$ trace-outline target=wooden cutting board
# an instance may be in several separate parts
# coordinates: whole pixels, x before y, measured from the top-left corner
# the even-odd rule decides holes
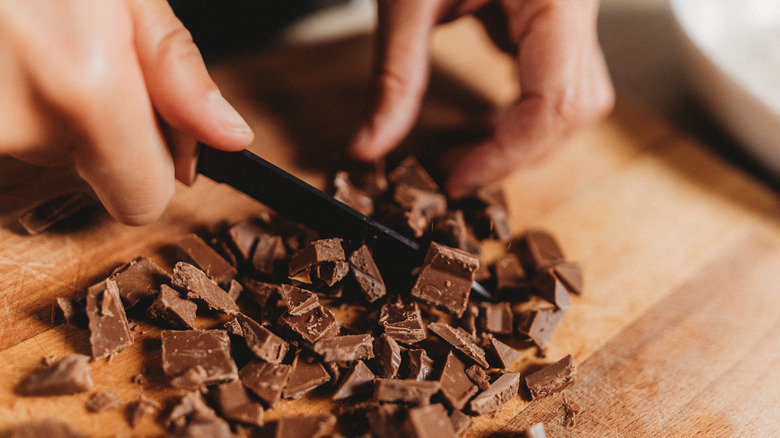
[[[549,436],[780,436],[780,227],[780,198],[662,121],[621,98],[611,117],[578,135],[559,153],[537,167],[519,170],[504,182],[515,232],[538,226],[554,232],[568,257],[584,266],[586,285],[552,339],[547,358],[536,358],[530,350],[511,368],[523,372],[571,353],[579,365],[579,380],[565,392],[567,400],[583,408],[573,424],[567,422],[561,393],[532,403],[517,396],[496,413],[477,418],[468,436],[511,435],[535,422],[544,420]],[[78,226],[33,237],[25,235],[16,221],[23,210],[54,194],[84,186],[71,169],[39,169],[8,158],[0,158],[0,429],[34,419],[61,418],[81,431],[101,436],[132,432],[121,409],[95,414],[85,411],[88,394],[60,397],[18,397],[12,388],[45,357],[89,352],[87,332],[49,320],[54,298],[77,296],[116,267],[142,254],[166,264],[171,246],[190,231],[205,231],[255,215],[264,208],[241,194],[202,178],[191,188],[181,186],[161,221],[141,228],[117,224],[99,210]],[[356,124],[366,95],[371,46],[369,38],[357,38],[323,46],[276,49],[223,63],[211,70],[226,95],[251,122],[257,135],[253,150],[315,185],[325,188],[327,175]],[[510,101],[516,95],[510,60],[493,51],[474,23],[466,20],[441,28],[433,40],[434,75],[418,128],[404,147],[410,149],[440,147],[464,137],[463,126],[487,109]],[[174,394],[161,373],[158,329],[140,323],[135,344],[109,361],[91,364],[96,390],[110,389],[129,402],[142,393],[159,401]],[[269,423],[284,415],[332,408],[328,400],[318,397],[286,402],[265,414]],[[150,417],[133,432],[148,436],[162,431]],[[144,384],[131,383],[131,378],[142,371],[149,380]],[[497,254],[501,247],[492,244],[486,251]]]

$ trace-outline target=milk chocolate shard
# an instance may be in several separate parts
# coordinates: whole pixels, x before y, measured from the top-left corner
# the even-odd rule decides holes
[[[466,309],[470,292],[474,278],[474,272],[479,268],[479,258],[460,250],[432,242],[428,250],[420,273],[411,291],[411,295],[431,305],[442,308],[456,316],[460,317]]]
[[[54,313],[52,321],[56,321],[59,317],[61,315],[67,323],[75,327],[83,329],[88,329],[88,321],[86,313],[86,298],[82,297],[77,299],[73,299],[58,297],[53,309]]]
[[[406,184],[395,185],[393,199],[403,210],[403,216],[405,220],[405,226],[413,233],[414,237],[419,238],[423,236],[430,227],[435,218],[446,214],[447,210],[447,200],[445,195],[435,192],[410,186]]]
[[[241,280],[242,287],[244,287],[243,296],[253,301],[262,309],[263,309],[272,297],[281,295],[281,285],[256,280],[249,278],[245,278]]]
[[[116,282],[120,296],[128,307],[135,306],[139,301],[153,298],[158,292],[161,285],[170,281],[170,275],[150,259],[146,257],[138,257],[132,261],[115,269],[109,278]]]
[[[566,313],[564,310],[548,308],[537,308],[523,311],[519,313],[517,318],[518,322],[517,327],[518,332],[526,336],[540,349],[544,349],[550,338],[562,321]]]
[[[292,368],[290,365],[269,363],[258,360],[253,360],[243,367],[239,373],[239,377],[242,383],[258,397],[265,402],[268,407],[274,407],[279,402],[288,379]]]
[[[93,200],[84,192],[75,192],[59,195],[45,201],[35,206],[21,215],[18,220],[27,233],[31,235],[35,235],[43,232],[90,206],[95,204]]]
[[[161,332],[162,344],[162,368],[172,385],[185,389],[200,389],[205,385],[214,384],[236,379],[238,371],[230,352],[230,342],[227,332],[223,330],[199,330],[179,331],[165,330]]]
[[[233,436],[229,425],[225,420],[218,416],[214,410],[208,406],[199,392],[191,392],[179,398],[170,410],[167,416],[163,421],[174,437],[198,437],[205,436],[217,438],[227,438]]]
[[[400,367],[402,360],[400,348],[396,341],[385,333],[376,338],[374,349],[376,358],[375,362],[379,373],[379,377],[388,379],[396,376]]]
[[[374,212],[374,205],[373,200],[368,193],[352,184],[350,180],[349,175],[346,171],[339,171],[335,174],[333,183],[334,189],[333,197],[364,215],[369,216]]]
[[[245,387],[238,379],[211,387],[209,391],[209,395],[216,405],[223,417],[228,420],[259,427],[263,426],[263,419],[264,411],[261,404],[251,399]]]
[[[450,351],[447,358],[439,380],[441,387],[441,392],[445,400],[450,407],[455,410],[461,410],[466,404],[478,391],[477,387],[465,373],[465,365]]]
[[[530,392],[532,400],[543,397],[562,390],[571,384],[577,376],[577,370],[576,365],[571,355],[567,355],[558,361],[545,367],[538,371],[525,377],[526,384]]]
[[[496,338],[492,336],[488,336],[488,350],[491,354],[497,365],[502,368],[507,368],[521,355],[520,351],[515,349]]]
[[[308,344],[313,344],[320,340],[335,336],[339,333],[340,325],[331,311],[322,305],[320,305],[307,312],[298,316],[290,315],[287,311],[279,317],[279,325],[286,328]]]
[[[181,298],[179,292],[164,284],[160,286],[160,291],[155,300],[147,310],[146,314],[149,319],[163,322],[173,328],[178,329],[194,329],[195,325],[197,306],[194,302]]]
[[[439,186],[431,176],[425,169],[416,157],[410,155],[406,158],[387,175],[387,180],[396,185],[405,184],[414,187],[434,192],[439,191]]]
[[[214,279],[220,286],[227,287],[237,274],[237,269],[233,266],[215,250],[197,235],[192,233],[185,237],[178,243],[177,247],[180,260],[191,264],[202,270],[208,277]]]
[[[91,352],[93,361],[100,360],[120,351],[133,344],[133,338],[129,328],[127,318],[121,300],[116,283],[109,278],[102,282],[87,288],[86,311],[89,323]]]
[[[459,410],[455,410],[450,414],[449,419],[451,423],[457,437],[463,436],[465,433],[471,426],[473,422],[473,418]]]
[[[419,307],[415,302],[409,303],[398,302],[385,304],[382,308],[380,313],[379,324],[383,326],[387,335],[399,342],[406,344],[413,344],[422,340],[427,337],[423,324]]]
[[[484,332],[500,334],[512,334],[513,330],[513,314],[508,302],[492,303],[482,302],[479,304],[480,312],[480,323],[481,327]]]
[[[319,305],[318,296],[314,293],[289,284],[282,284],[280,290],[281,298],[285,301],[289,314],[293,316],[299,316],[308,312],[309,312]]]
[[[284,417],[277,422],[277,427],[275,435],[276,438],[299,438],[303,437],[314,438],[318,438],[327,434],[336,425],[336,417],[331,413],[318,415],[303,415],[288,417]]]
[[[520,374],[508,372],[502,375],[492,383],[489,389],[476,396],[469,404],[470,411],[479,415],[495,412],[505,403],[518,394],[520,379]]]
[[[438,403],[432,405],[416,407],[408,410],[404,429],[407,436],[415,438],[455,438],[456,434],[447,412],[442,404]]]
[[[174,274],[172,278],[171,283],[174,287],[185,292],[190,299],[204,303],[209,309],[222,313],[234,315],[239,311],[238,307],[225,290],[220,287],[215,281],[211,279],[200,269],[186,262],[178,262],[174,268]]]
[[[35,371],[21,381],[15,389],[18,394],[31,396],[68,395],[89,391],[94,387],[87,356],[78,354],[69,354],[49,367]]]
[[[428,325],[428,329],[434,333],[444,341],[449,344],[470,359],[479,365],[484,368],[488,368],[489,365],[485,358],[485,351],[473,341],[467,332],[461,328],[456,328],[444,323],[435,322]]]
[[[331,286],[344,277],[349,272],[349,266],[341,243],[343,239],[333,238],[313,241],[302,249],[293,254],[289,261],[288,272],[290,278],[309,283],[319,279]]]
[[[407,361],[407,367],[406,378],[420,381],[422,380],[426,380],[433,371],[433,367],[434,363],[432,359],[428,357],[426,350],[420,349],[411,349],[406,351]]]
[[[527,230],[527,231],[516,240],[512,246],[515,247],[515,251],[527,272],[534,273],[565,261],[565,257],[556,240],[550,233],[544,230],[536,229]]]
[[[384,402],[402,403],[414,405],[426,405],[430,404],[430,398],[440,390],[440,383],[437,381],[427,381],[388,379],[377,379],[375,382],[374,395],[374,400]]]
[[[378,268],[368,247],[364,245],[350,255],[349,260],[350,269],[360,289],[368,302],[373,302],[386,295],[386,287]]]
[[[372,384],[375,378],[375,376],[362,360],[355,360],[340,384],[336,389],[331,398],[334,400],[340,400],[345,399],[357,394],[369,392],[373,389]]]
[[[348,335],[331,337],[317,341],[313,346],[314,351],[322,356],[325,362],[348,362],[361,359],[370,359],[374,357],[373,346],[373,337],[369,334],[360,334],[358,335]]]
[[[571,298],[569,293],[563,282],[554,274],[554,268],[548,268],[541,271],[535,275],[532,282],[534,287],[533,293],[555,305],[560,309],[565,310],[569,307]]]
[[[516,254],[509,253],[501,256],[495,261],[494,268],[497,290],[505,293],[510,292],[518,293],[527,290],[530,284],[529,277],[525,271],[519,258]]]
[[[468,367],[465,371],[468,376],[479,388],[479,389],[484,391],[489,389],[490,385],[489,378],[485,370],[477,365],[473,365]]]
[[[116,409],[124,403],[121,397],[111,391],[105,390],[91,394],[91,395],[85,404],[86,409],[91,412],[102,412],[108,410]]]
[[[264,234],[259,236],[252,255],[251,264],[255,271],[266,274],[273,274],[275,270],[276,261],[284,260],[287,254],[284,244],[283,239],[279,236],[268,234]]]
[[[289,345],[286,341],[241,312],[236,315],[236,320],[241,329],[241,335],[245,340],[247,346],[257,357],[271,363],[281,363],[289,349]]]
[[[241,262],[246,262],[252,260],[252,255],[259,237],[268,234],[268,225],[267,221],[261,218],[251,218],[235,224],[230,227],[228,231],[228,237],[237,255]]]
[[[296,353],[289,376],[283,391],[283,397],[289,399],[297,399],[299,398],[330,380],[330,376],[320,362],[315,357],[310,354],[302,353],[299,349]]]
[[[146,415],[152,414],[156,411],[160,410],[163,407],[157,402],[140,395],[137,399],[128,403],[125,414],[129,425],[133,428],[137,427],[138,425]]]
[[[463,211],[458,209],[449,211],[445,215],[435,218],[433,225],[434,240],[444,244],[464,251],[468,253],[478,255],[481,251],[481,244],[474,234],[472,230],[466,222]]]
[[[565,286],[570,293],[581,295],[583,287],[583,280],[581,268],[578,264],[569,262],[564,262],[558,264],[552,268],[554,274]]]

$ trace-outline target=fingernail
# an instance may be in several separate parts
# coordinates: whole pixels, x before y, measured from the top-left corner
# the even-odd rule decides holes
[[[218,118],[223,125],[229,130],[236,133],[245,134],[252,132],[251,128],[230,103],[226,101],[219,91],[214,91],[209,96],[209,102],[211,109],[213,115]]]

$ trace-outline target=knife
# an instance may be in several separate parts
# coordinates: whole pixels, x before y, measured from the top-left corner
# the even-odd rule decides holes
[[[366,244],[371,250],[382,275],[389,287],[402,287],[409,284],[412,277],[412,269],[421,265],[425,254],[418,244],[386,226],[353,209],[300,179],[247,150],[236,152],[226,152],[204,145],[200,145],[197,172],[217,182],[226,184],[242,192],[274,210],[287,219],[301,223],[316,231],[323,237],[339,237],[354,245]],[[472,292],[484,299],[491,299],[490,293],[475,281],[472,286]]]

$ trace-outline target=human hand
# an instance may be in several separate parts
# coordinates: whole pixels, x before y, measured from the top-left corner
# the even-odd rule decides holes
[[[111,215],[125,223],[142,224],[154,221],[161,215],[173,194],[175,177],[188,183],[193,179],[197,139],[223,150],[241,150],[251,143],[254,135],[248,125],[223,97],[209,76],[201,57],[188,32],[176,18],[165,0],[0,0],[0,147],[0,152],[36,164],[48,165],[73,164],[79,173],[92,187]]]
[[[518,168],[538,160],[563,143],[564,139],[579,128],[595,121],[610,111],[614,103],[614,92],[597,38],[596,25],[599,0],[429,0],[379,0],[379,49],[375,77],[377,93],[372,115],[353,139],[349,151],[353,157],[364,160],[378,159],[396,146],[411,130],[419,113],[429,76],[429,47],[432,31],[436,24],[472,13],[483,22],[494,41],[503,49],[515,52],[521,92],[517,102],[496,115],[491,138],[462,150],[454,151],[444,160],[449,174],[445,189],[452,197],[462,197],[487,184],[499,180]]]

